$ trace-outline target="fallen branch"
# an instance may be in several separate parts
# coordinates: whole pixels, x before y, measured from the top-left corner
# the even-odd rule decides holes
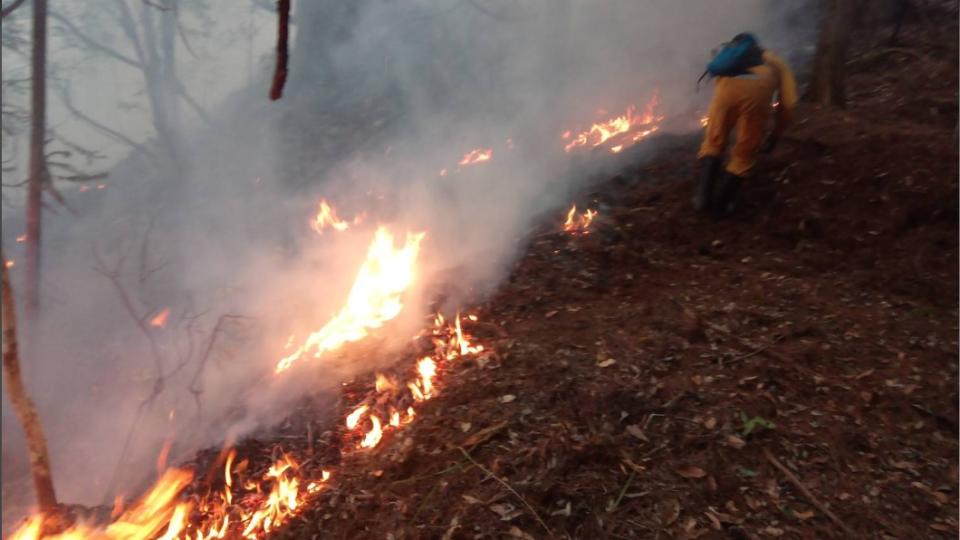
[[[269,96],[273,102],[281,98],[287,75],[288,51],[289,20],[290,0],[278,0],[278,27],[277,60],[273,80]]]
[[[27,393],[21,377],[16,325],[16,314],[12,289],[7,268],[3,264],[2,271],[2,329],[3,341],[2,352],[3,372],[9,397],[26,435],[32,474],[39,510],[48,516],[52,516],[57,506],[46,442],[35,406]],[[0,259],[7,260],[0,251]]]
[[[802,483],[796,475],[774,457],[768,449],[764,448],[763,451],[768,461],[783,473],[790,481],[812,504],[845,532],[849,538],[859,538],[860,536],[848,526],[838,517],[819,501]]]
[[[530,503],[526,499],[504,480],[499,477],[472,458],[468,452],[461,447],[458,447],[461,453],[474,465],[484,472],[503,486],[521,501],[531,512],[536,520],[547,533],[550,538],[555,538],[553,533]]]

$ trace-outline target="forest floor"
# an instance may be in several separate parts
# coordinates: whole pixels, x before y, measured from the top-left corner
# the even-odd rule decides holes
[[[494,362],[463,361],[442,374],[439,395],[419,410],[417,421],[385,439],[375,451],[341,462],[336,479],[284,532],[291,537],[346,538],[853,538],[955,538],[958,526],[958,266],[957,27],[955,18],[907,27],[895,49],[879,43],[885,36],[858,40],[848,65],[849,108],[831,111],[802,103],[788,136],[743,189],[741,207],[734,218],[717,222],[695,215],[689,204],[696,140],[583,192],[578,204],[608,206],[587,235],[571,236],[550,221],[535,231],[509,279],[476,313],[491,325],[473,330],[496,353]]]
[[[575,201],[579,207],[605,207],[586,235],[569,235],[553,219],[533,231],[507,282],[474,311],[482,322],[467,328],[491,354],[453,364],[440,374],[437,395],[418,409],[416,421],[387,435],[375,450],[340,454],[341,427],[301,429],[306,409],[281,428],[284,447],[316,464],[337,462],[334,478],[279,534],[291,538],[852,538],[955,538],[958,526],[958,73],[957,21],[955,16],[906,27],[896,48],[878,44],[885,36],[857,39],[848,64],[848,108],[826,110],[802,103],[787,137],[743,189],[741,206],[733,218],[717,222],[693,213],[689,202],[697,141],[692,138],[583,191]],[[261,437],[240,443],[237,454],[267,463],[274,441]],[[343,417],[369,385],[347,384],[337,400]],[[213,449],[196,460],[208,464],[218,452]]]

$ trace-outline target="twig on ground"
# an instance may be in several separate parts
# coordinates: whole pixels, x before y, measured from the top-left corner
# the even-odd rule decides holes
[[[859,538],[860,536],[848,526],[838,517],[821,503],[802,483],[797,476],[772,455],[768,449],[764,448],[763,451],[768,461],[784,474],[788,479],[812,504],[845,532],[849,538]]]
[[[472,458],[468,452],[463,447],[457,447],[460,451],[470,462],[499,483],[520,500],[531,512],[536,520],[547,533],[550,538],[555,538],[553,532],[546,524],[531,504],[507,482],[499,477]]]
[[[616,510],[634,479],[636,474],[636,470],[632,470],[627,480],[613,504],[608,510],[608,512],[612,512]]]

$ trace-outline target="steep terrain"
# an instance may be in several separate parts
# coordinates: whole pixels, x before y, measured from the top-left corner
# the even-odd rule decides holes
[[[439,393],[405,430],[387,438],[375,451],[343,461],[334,482],[284,532],[291,537],[342,538],[765,538],[927,538],[954,537],[957,530],[958,205],[957,176],[957,28],[956,15],[929,17],[922,25],[906,27],[895,49],[861,36],[848,64],[850,106],[844,111],[800,105],[796,126],[745,187],[742,207],[734,218],[718,223],[693,214],[688,203],[697,140],[692,139],[583,193],[577,204],[604,208],[588,235],[572,236],[561,230],[563,208],[531,235],[527,251],[497,294],[476,311],[483,323],[471,331],[495,351],[482,362],[469,360],[442,374]]]

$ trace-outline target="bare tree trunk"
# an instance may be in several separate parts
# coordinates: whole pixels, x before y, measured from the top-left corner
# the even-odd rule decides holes
[[[845,66],[855,8],[855,0],[827,0],[814,61],[813,79],[807,93],[807,98],[822,105],[844,107],[846,103],[844,77],[845,79]]]
[[[41,272],[41,230],[42,196],[45,168],[44,144],[45,136],[45,106],[46,84],[45,72],[46,60],[46,46],[47,0],[33,0],[33,25],[32,34],[33,40],[31,64],[31,138],[27,205],[26,286],[26,296],[25,311],[27,319],[31,321],[35,319],[39,308],[39,295]]]
[[[45,438],[42,431],[39,418],[34,405],[26,391],[21,378],[16,325],[16,317],[13,293],[6,265],[2,265],[2,326],[3,344],[2,353],[3,371],[8,395],[25,432],[38,506],[46,516],[53,516],[57,508],[57,503],[50,470],[50,465]],[[33,0],[37,6],[45,0]],[[0,253],[2,260],[7,259]]]
[[[290,0],[278,0],[278,26],[277,59],[272,84],[269,94],[269,98],[274,101],[281,98],[287,75],[289,23]]]

